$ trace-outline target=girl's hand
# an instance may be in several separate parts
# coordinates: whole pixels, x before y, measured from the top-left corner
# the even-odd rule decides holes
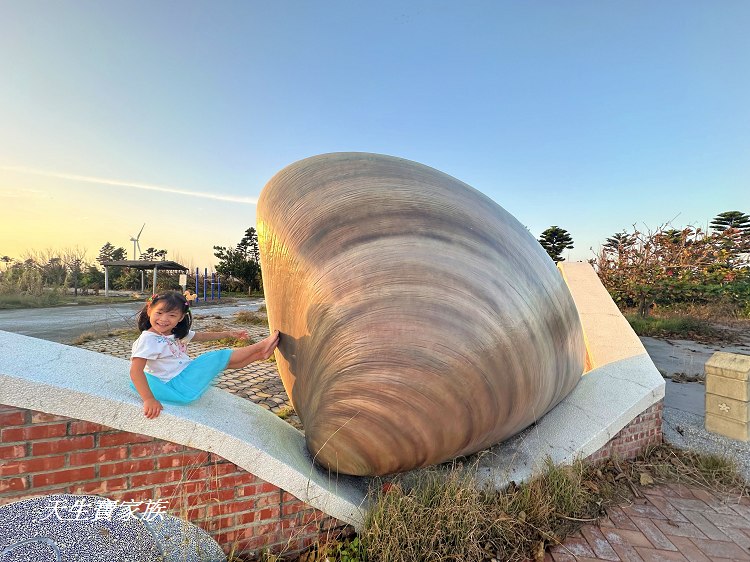
[[[245,330],[239,330],[235,331],[231,331],[230,334],[235,338],[244,340],[248,339],[248,332]]]
[[[163,408],[162,404],[157,400],[152,398],[144,400],[144,415],[149,419],[153,419],[159,416],[160,413]]]

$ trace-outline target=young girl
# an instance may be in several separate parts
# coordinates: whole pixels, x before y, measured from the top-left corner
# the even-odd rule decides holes
[[[163,408],[161,401],[180,404],[192,402],[201,396],[219,373],[225,369],[241,368],[255,361],[269,358],[279,343],[279,332],[276,331],[267,338],[257,343],[237,349],[223,349],[206,352],[191,361],[186,352],[187,344],[191,341],[208,341],[228,337],[247,338],[247,331],[208,332],[198,333],[191,330],[192,318],[188,302],[180,292],[169,291],[152,296],[137,315],[137,321],[141,334],[132,346],[130,375],[133,385],[143,400],[145,416],[150,419],[156,418]]]

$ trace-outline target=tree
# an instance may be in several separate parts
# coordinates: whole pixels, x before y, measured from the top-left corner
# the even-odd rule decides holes
[[[123,247],[115,248],[110,242],[106,242],[102,247],[96,260],[98,262],[101,264],[106,261],[120,261],[126,259],[126,251]]]
[[[728,211],[719,214],[711,221],[710,226],[715,230],[719,232],[723,232],[728,229],[738,229],[745,235],[750,235],[750,216],[740,211]]]
[[[727,267],[724,247],[727,235],[723,232],[708,234],[699,228],[687,227],[681,230],[669,229],[662,226],[653,231],[648,229],[641,231],[634,228],[634,232],[628,235],[632,243],[625,247],[620,246],[619,251],[605,244],[596,259],[597,271],[602,282],[617,303],[626,307],[637,307],[639,315],[646,318],[652,305],[656,302],[667,304],[682,302],[705,302],[731,293],[730,285],[738,274]]]
[[[724,235],[721,247],[726,257],[726,265],[731,268],[743,261],[742,254],[750,252],[750,216],[739,211],[727,211],[716,216],[710,224],[715,231]]]
[[[5,263],[5,270],[7,271],[9,265],[13,260],[10,256],[4,255],[1,258],[0,256],[0,261]]]
[[[555,263],[564,260],[561,255],[564,249],[573,249],[573,239],[567,231],[557,226],[551,226],[542,233],[538,241]]]
[[[214,246],[214,256],[220,260],[215,269],[220,274],[239,281],[245,288],[251,291],[261,291],[261,275],[258,244],[256,230],[251,227],[245,231],[245,235],[234,249],[228,247]]]
[[[158,250],[150,246],[146,251],[141,254],[139,260],[156,261],[165,261],[166,259],[167,251],[162,249],[163,250]]]
[[[74,290],[74,295],[78,296],[79,280],[82,270],[85,266],[86,250],[78,247],[74,247],[72,248],[66,248],[63,252],[62,260],[71,277]]]
[[[252,260],[259,264],[260,262],[260,255],[257,234],[254,227],[251,227],[245,231],[245,234],[241,241],[236,245],[236,250],[242,252],[247,258]]]

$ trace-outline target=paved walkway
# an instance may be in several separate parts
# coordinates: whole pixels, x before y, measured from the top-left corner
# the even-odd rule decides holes
[[[608,516],[594,525],[587,525],[546,554],[545,561],[564,562],[601,560],[635,562],[678,561],[703,562],[722,562],[750,560],[750,498],[724,498],[712,491],[678,484],[663,484],[649,488],[641,488],[646,498],[636,499],[633,503],[607,509]]]

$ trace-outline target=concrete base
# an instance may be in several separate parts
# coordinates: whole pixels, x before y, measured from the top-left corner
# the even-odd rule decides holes
[[[750,441],[750,423],[737,421],[710,413],[706,413],[705,422],[706,430],[734,439],[742,441]]]

